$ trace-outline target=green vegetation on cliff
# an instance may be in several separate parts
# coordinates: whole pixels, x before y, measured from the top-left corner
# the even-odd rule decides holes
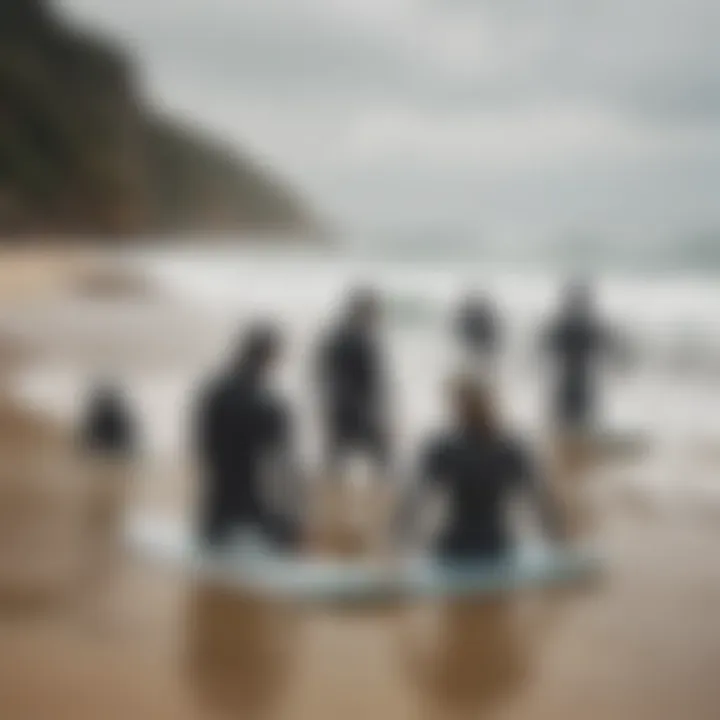
[[[241,227],[250,223],[257,228],[291,228],[305,224],[299,203],[261,168],[247,158],[242,158],[230,148],[203,136],[194,128],[184,127],[177,122],[156,116],[143,118],[143,135],[145,142],[145,156],[148,173],[152,225],[160,229],[185,228],[228,228]]]
[[[126,234],[202,230],[266,229],[289,230],[305,229],[311,224],[301,202],[266,171],[192,129],[157,116],[143,105],[133,71],[123,55],[105,41],[66,26],[54,16],[46,0],[0,0],[0,236],[71,233]]]

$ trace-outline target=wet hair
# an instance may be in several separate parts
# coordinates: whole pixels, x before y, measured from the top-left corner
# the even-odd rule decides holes
[[[353,321],[365,322],[376,314],[380,306],[380,301],[378,293],[372,289],[367,287],[363,287],[354,289],[349,297],[348,306],[348,316]]]
[[[485,384],[469,376],[464,375],[454,378],[451,382],[450,389],[454,411],[461,426],[483,437],[490,437],[499,434],[499,420],[491,392]]]
[[[593,291],[592,285],[588,280],[581,278],[575,278],[567,284],[565,291],[565,303],[568,307],[578,309],[585,309],[592,303]]]

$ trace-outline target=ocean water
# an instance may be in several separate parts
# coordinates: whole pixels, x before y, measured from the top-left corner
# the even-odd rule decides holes
[[[459,357],[449,326],[455,304],[467,291],[481,291],[495,299],[505,330],[505,345],[495,388],[508,425],[538,441],[550,431],[547,416],[549,370],[540,350],[542,332],[557,305],[569,273],[556,263],[536,263],[456,253],[431,257],[426,253],[336,251],[288,246],[264,249],[225,246],[133,251],[120,259],[150,277],[168,300],[155,320],[140,306],[129,310],[145,317],[144,335],[168,340],[184,332],[186,341],[167,367],[129,376],[126,380],[146,430],[150,448],[173,454],[187,445],[187,430],[198,382],[222,359],[244,326],[257,318],[277,322],[286,336],[286,357],[277,378],[294,405],[303,446],[311,458],[318,455],[318,415],[313,392],[313,359],[319,336],[341,307],[347,290],[358,285],[375,286],[386,300],[385,335],[388,365],[392,378],[395,440],[408,460],[422,438],[443,422],[445,382],[458,367]],[[602,371],[602,423],[610,431],[651,436],[669,453],[695,453],[696,445],[720,446],[720,413],[715,412],[720,395],[720,284],[709,274],[697,271],[669,272],[618,266],[602,269],[596,274],[597,300],[603,316],[628,344],[627,362],[606,364]],[[21,384],[21,393],[68,418],[76,418],[89,377],[87,367],[40,367]],[[126,316],[121,329],[106,318],[114,317],[107,306],[100,311],[103,321],[84,332],[111,336],[129,332],[124,344],[141,347],[143,340],[133,336]],[[77,307],[65,318],[79,317]]]
[[[298,389],[308,384],[314,344],[323,326],[337,313],[349,288],[359,285],[375,286],[387,301],[386,342],[397,395],[398,425],[408,429],[403,433],[415,437],[422,427],[440,420],[443,384],[458,362],[449,324],[455,304],[465,292],[480,291],[493,297],[506,329],[506,348],[498,389],[507,407],[509,419],[531,432],[541,430],[547,378],[539,349],[542,330],[558,303],[567,274],[537,265],[466,258],[398,257],[397,253],[333,253],[317,250],[290,249],[267,251],[230,249],[216,252],[198,250],[142,257],[139,262],[166,290],[206,313],[231,337],[248,320],[261,317],[279,322],[288,337],[287,387]],[[655,273],[617,270],[604,272],[597,279],[598,305],[607,321],[627,343],[633,359],[626,367],[605,367],[605,416],[608,426],[666,434],[720,435],[720,425],[708,403],[720,387],[720,283],[698,273]]]

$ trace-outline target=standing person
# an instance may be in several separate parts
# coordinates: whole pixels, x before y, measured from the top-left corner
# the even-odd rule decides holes
[[[610,339],[596,311],[591,286],[577,281],[568,288],[559,316],[551,324],[547,337],[548,349],[555,361],[555,372],[554,415],[556,423],[561,431],[574,433],[588,431],[596,416],[597,377],[597,360],[608,347]]]
[[[556,432],[555,445],[555,480],[562,492],[572,520],[579,529],[590,521],[578,484],[602,448],[595,431],[598,393],[597,378],[599,361],[608,350],[617,351],[617,344],[598,316],[591,286],[581,282],[575,282],[567,288],[562,306],[557,317],[551,324],[546,337],[547,349],[554,361],[553,413]]]
[[[93,390],[87,406],[81,434],[81,443],[89,453],[128,457],[136,453],[138,440],[136,425],[126,397],[120,388],[109,382],[99,383]]]
[[[466,362],[468,366],[465,370],[482,378],[486,378],[493,372],[499,351],[500,337],[500,326],[496,307],[489,297],[476,295],[467,297],[461,304],[455,319],[455,333],[466,356]]]
[[[269,387],[270,374],[280,352],[280,339],[274,328],[259,326],[250,330],[229,367],[210,383],[203,393],[196,419],[196,442],[203,474],[200,531],[203,541],[213,547],[228,540],[235,529],[242,526],[254,526],[280,545],[292,545],[297,538],[297,527],[289,513],[268,498],[268,484],[272,481],[282,485],[274,495],[287,507],[293,500],[288,480],[291,432],[288,407]]]
[[[444,525],[436,541],[436,552],[442,558],[455,561],[496,559],[510,549],[514,539],[509,517],[510,502],[520,493],[530,497],[547,536],[559,537],[563,530],[559,511],[544,484],[540,480],[526,449],[502,428],[488,393],[481,384],[471,378],[463,377],[454,384],[452,391],[453,426],[426,444],[421,457],[421,485],[413,503],[407,507],[405,533],[418,516],[420,500],[427,500],[428,491],[440,496],[447,509]]]
[[[390,453],[387,423],[387,381],[378,334],[381,310],[379,298],[372,291],[360,290],[351,296],[344,319],[331,333],[321,351],[319,374],[321,398],[323,405],[327,461],[332,471],[337,471],[340,463],[352,452],[366,452],[379,467],[386,468]]]
[[[89,514],[91,541],[102,559],[109,560],[108,556],[113,554],[119,537],[126,498],[136,470],[136,462],[139,451],[138,427],[129,402],[122,388],[111,382],[103,381],[91,391],[80,430],[80,443],[84,456],[84,462],[90,473],[90,486],[86,488],[89,502]]]

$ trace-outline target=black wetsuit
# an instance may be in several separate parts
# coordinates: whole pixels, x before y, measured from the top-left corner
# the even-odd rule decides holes
[[[347,451],[362,450],[369,452],[379,463],[384,464],[388,458],[388,444],[384,424],[384,379],[380,350],[374,338],[368,332],[348,326],[341,328],[332,334],[322,352],[320,371],[321,390],[324,397],[326,419],[327,451],[330,462],[335,464]]]
[[[130,410],[122,396],[113,392],[104,390],[98,392],[91,398],[82,432],[81,442],[85,449],[94,453],[99,453],[121,457],[127,457],[133,454],[137,448],[137,434],[135,426]]]
[[[468,302],[461,308],[456,319],[456,333],[462,344],[474,352],[491,353],[496,353],[499,343],[499,329],[497,319],[492,307],[488,303],[480,302]]]
[[[519,443],[509,439],[482,439],[467,431],[459,431],[440,438],[431,443],[425,455],[423,472],[426,480],[439,485],[449,498],[449,523],[442,533],[438,543],[438,555],[450,560],[472,560],[493,559],[508,550],[512,544],[512,534],[507,520],[509,501],[521,491],[530,492],[548,532],[553,533],[557,530],[558,520],[543,487],[535,477],[532,464]]]
[[[550,331],[549,340],[550,349],[557,361],[557,368],[555,394],[555,418],[561,426],[569,429],[584,428],[592,421],[595,411],[596,399],[595,376],[595,361],[607,344],[604,330],[591,315],[578,314],[561,318]]]
[[[286,408],[260,382],[253,372],[247,371],[229,374],[213,382],[203,396],[196,427],[198,448],[204,471],[200,533],[207,543],[216,544],[226,540],[233,528],[243,524],[255,524],[274,540],[284,543],[292,542],[296,531],[289,520],[272,511],[264,500],[262,487],[265,463],[275,455],[286,452],[289,441],[289,417]]]

